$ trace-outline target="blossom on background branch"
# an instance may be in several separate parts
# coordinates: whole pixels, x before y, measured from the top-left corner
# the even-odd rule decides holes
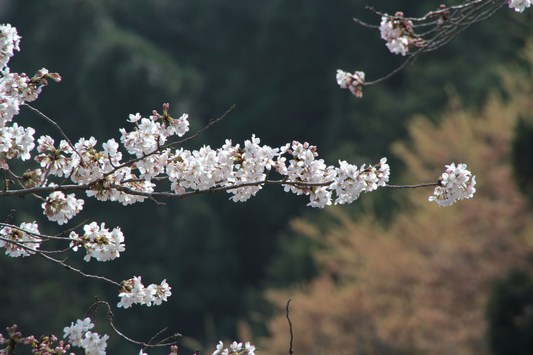
[[[372,81],[365,81],[365,73],[357,70],[353,75],[357,75],[357,90],[352,89],[351,85],[346,85],[346,80],[339,80],[339,72],[342,78],[351,75],[342,70],[337,70],[337,82],[341,88],[348,89],[358,98],[362,97],[362,87],[376,84],[386,80],[400,71],[421,54],[435,50],[445,45],[460,33],[472,25],[487,19],[505,5],[517,12],[522,12],[533,4],[533,0],[472,0],[459,5],[453,6],[440,5],[438,9],[431,11],[420,17],[406,17],[401,10],[392,15],[378,11],[367,5],[367,10],[380,17],[381,21],[379,26],[367,23],[357,18],[352,19],[359,25],[379,30],[381,36],[390,52],[394,54],[398,54],[407,57],[398,67],[382,77]]]

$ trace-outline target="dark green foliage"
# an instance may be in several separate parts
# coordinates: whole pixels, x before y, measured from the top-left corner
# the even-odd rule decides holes
[[[533,116],[526,118],[522,118],[518,121],[512,148],[512,159],[516,182],[522,191],[528,196],[530,203],[533,203]]]
[[[493,355],[526,355],[533,354],[533,281],[531,274],[521,270],[513,270],[503,279],[499,280],[495,283],[487,309],[488,329],[488,339],[490,350]]]

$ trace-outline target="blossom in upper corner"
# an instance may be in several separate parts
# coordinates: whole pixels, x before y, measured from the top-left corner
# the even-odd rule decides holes
[[[508,0],[507,3],[508,1],[509,8],[513,9],[517,12],[522,12],[527,8],[528,8],[533,4],[533,0]]]
[[[356,71],[352,74],[339,69],[337,72],[336,79],[339,86],[344,89],[349,89],[355,97],[362,98],[362,88],[365,83],[365,73],[361,71]]]
[[[420,46],[424,43],[420,37],[416,36],[413,30],[413,25],[411,21],[404,18],[403,12],[398,12],[393,16],[387,15],[383,16],[379,27],[381,36],[381,38],[387,42],[386,45],[390,52],[396,54],[407,55],[410,46]]]
[[[446,171],[441,176],[438,181],[438,185],[434,190],[433,195],[429,197],[429,201],[434,201],[441,206],[449,206],[457,201],[471,198],[476,191],[475,186],[476,182],[475,178],[467,168],[467,165],[462,163],[457,165],[457,166],[453,163],[446,166]]]

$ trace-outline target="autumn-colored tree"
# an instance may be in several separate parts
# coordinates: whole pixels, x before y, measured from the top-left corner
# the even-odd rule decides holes
[[[524,197],[515,185],[510,156],[511,143],[517,119],[531,108],[530,94],[533,90],[533,76],[529,70],[528,77],[519,79],[518,72],[507,71],[503,77],[509,90],[506,94],[492,94],[480,110],[463,109],[458,98],[452,98],[450,106],[437,124],[422,116],[413,118],[408,127],[410,141],[396,144],[393,149],[406,165],[409,178],[429,183],[448,161],[467,161],[471,170],[479,176],[476,199],[465,201],[451,209],[425,205],[422,194],[430,195],[430,191],[417,191],[406,196],[405,206],[386,227],[379,220],[379,216],[366,216],[358,220],[352,220],[337,209],[330,209],[339,221],[339,226],[325,232],[308,220],[293,221],[294,230],[323,243],[314,256],[322,267],[319,277],[310,282],[284,291],[270,291],[269,296],[281,312],[269,324],[271,335],[261,346],[269,353],[286,353],[289,346],[289,334],[285,311],[286,301],[291,298],[290,316],[294,330],[294,351],[298,354],[487,354],[485,309],[494,279],[505,275],[511,267],[531,268],[530,260],[533,253],[533,220]],[[530,45],[529,58],[533,65],[533,49]]]

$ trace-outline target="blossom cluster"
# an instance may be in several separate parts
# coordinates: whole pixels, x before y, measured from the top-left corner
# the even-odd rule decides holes
[[[23,222],[18,228],[9,226],[4,226],[0,227],[0,248],[5,247],[5,254],[12,257],[28,256],[35,253],[36,250],[40,248],[41,238],[37,235],[40,235],[37,224],[36,222],[28,223]]]
[[[69,237],[71,241],[70,246],[76,252],[80,246],[84,248],[86,252],[85,261],[90,261],[91,258],[95,258],[98,261],[108,261],[119,257],[121,252],[125,251],[124,236],[120,228],[116,227],[110,231],[105,226],[105,222],[98,226],[97,222],[93,222],[83,227],[85,233],[81,236],[74,231],[70,233]]]
[[[522,12],[527,8],[528,8],[533,4],[533,0],[507,0],[509,8],[513,9],[517,12]]]
[[[394,54],[400,54],[404,56],[409,52],[409,47],[414,45],[417,46],[421,44],[421,39],[414,34],[412,21],[405,19],[402,12],[398,12],[393,16],[388,15],[382,16],[379,28],[380,30],[381,38],[386,41],[386,45],[390,52]]]
[[[364,178],[366,167],[361,167],[361,177],[350,176],[341,172],[347,169],[357,170],[357,167],[344,162],[342,168],[327,166],[322,159],[317,159],[316,147],[306,143],[293,142],[277,148],[261,145],[259,137],[253,136],[242,145],[227,140],[221,148],[214,149],[206,145],[197,150],[173,149],[164,145],[168,136],[174,134],[181,135],[186,132],[188,125],[187,116],[183,115],[178,119],[167,118],[164,124],[156,121],[157,117],[165,117],[154,114],[149,119],[130,114],[130,121],[137,125],[131,132],[121,128],[123,148],[134,157],[123,163],[119,144],[111,138],[98,149],[96,138],[80,139],[72,149],[64,139],[55,147],[52,137],[44,136],[38,139],[38,154],[35,159],[42,167],[33,171],[33,180],[41,181],[44,185],[54,174],[58,177],[67,176],[75,183],[89,185],[86,194],[102,201],[117,201],[125,205],[142,201],[155,189],[154,177],[170,181],[171,189],[176,194],[220,188],[226,189],[232,196],[233,201],[246,201],[260,190],[270,171],[275,171],[285,179],[286,191],[310,196],[310,206],[321,207],[331,204],[332,192],[338,193],[335,203],[347,203],[355,200],[360,195],[353,188],[343,189],[353,178]],[[60,193],[52,196],[43,205],[46,215],[51,220],[64,223],[82,209],[83,204],[73,197],[66,197]],[[388,179],[388,166],[383,159],[380,164],[387,173],[382,183],[375,186],[383,186]],[[310,184],[322,184],[325,186],[305,186]],[[344,196],[351,193],[357,193],[353,197]],[[364,188],[360,191],[372,191],[373,189]],[[60,206],[64,212],[57,211]]]
[[[360,99],[362,96],[362,88],[365,83],[365,73],[361,71],[355,71],[354,74],[349,73],[339,69],[337,69],[336,79],[339,86],[344,89],[349,89],[352,94]]]
[[[15,346],[19,344],[28,345],[32,345],[35,341],[35,336],[23,336],[21,332],[16,328],[18,328],[16,324],[9,327],[6,327],[7,337],[0,333],[0,345],[5,346],[5,348],[0,350],[0,355],[12,354]]]
[[[21,37],[17,33],[16,29],[9,24],[2,24],[0,27],[0,68],[4,68],[7,64],[9,60],[14,54],[15,50],[19,51],[20,49],[19,45]]]
[[[44,213],[50,221],[56,221],[60,225],[67,223],[68,221],[82,210],[84,204],[84,200],[76,198],[74,194],[65,195],[62,191],[56,191],[51,193],[41,205]]]
[[[119,296],[121,299],[117,306],[127,309],[134,304],[139,304],[148,306],[155,305],[160,305],[163,301],[167,301],[167,299],[171,294],[171,288],[165,280],[162,281],[160,285],[152,284],[146,287],[142,284],[140,275],[124,281],[121,284]]]
[[[224,344],[220,340],[216,347],[216,350],[211,355],[227,355],[232,354],[245,355],[243,354],[250,355],[255,355],[256,347],[248,342],[243,345],[243,343],[238,343],[235,341],[231,344],[229,348],[224,348]]]
[[[461,163],[456,166],[454,163],[446,165],[446,169],[439,179],[438,184],[435,188],[432,196],[429,197],[429,201],[433,201],[437,203],[441,206],[449,206],[460,200],[472,198],[475,191],[476,179],[468,169],[467,171],[467,165],[462,163]]]
[[[107,340],[110,338],[106,334],[102,336],[95,332],[90,331],[94,326],[89,317],[82,320],[78,319],[75,324],[73,321],[70,326],[64,328],[64,337],[71,345],[83,348],[87,355],[106,355]]]
[[[11,124],[13,117],[19,113],[20,106],[26,102],[30,102],[36,99],[41,91],[43,86],[47,86],[47,79],[51,79],[59,82],[61,78],[57,73],[51,73],[44,68],[39,70],[32,78],[25,74],[11,73],[7,65],[15,50],[19,50],[20,37],[15,28],[8,24],[2,24],[0,27],[0,168],[6,169],[8,167],[6,159],[20,158],[22,160],[27,160],[31,158],[30,151],[35,147],[33,135],[35,131],[32,127],[26,128],[20,126],[16,123]]]

